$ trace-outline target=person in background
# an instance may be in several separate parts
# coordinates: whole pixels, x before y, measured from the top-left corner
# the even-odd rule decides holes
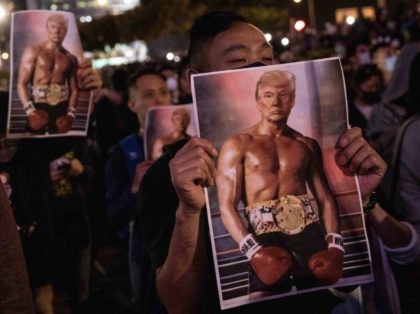
[[[382,72],[375,64],[366,64],[361,66],[353,73],[352,84],[354,93],[352,98],[349,98],[348,103],[349,124],[354,127],[360,127],[364,133],[374,110],[375,105],[377,105],[381,102],[384,83]]]
[[[126,240],[129,236],[129,266],[133,300],[138,309],[145,313],[160,313],[160,306],[154,288],[150,289],[150,285],[155,286],[146,275],[149,265],[148,257],[143,255],[143,244],[138,228],[138,222],[136,218],[136,196],[142,176],[152,162],[147,160],[143,148],[143,131],[147,110],[156,106],[171,105],[170,93],[166,83],[166,79],[158,72],[150,68],[139,70],[131,76],[128,83],[129,93],[128,107],[137,115],[139,127],[138,131],[124,138],[116,145],[112,147],[109,153],[106,168],[107,208],[108,217],[111,224],[118,232],[119,236]]]

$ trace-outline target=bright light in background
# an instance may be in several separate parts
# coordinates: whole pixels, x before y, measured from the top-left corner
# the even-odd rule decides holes
[[[272,39],[272,35],[270,33],[266,33],[265,35],[264,33],[265,38],[267,41],[271,41]]]
[[[304,29],[306,25],[304,21],[302,20],[298,20],[294,25],[295,30],[298,31],[302,31]]]
[[[294,0],[295,3],[300,3],[302,1],[300,0]]]
[[[166,55],[166,59],[170,61],[174,60],[175,56],[174,53],[170,52],[169,51]]]
[[[353,25],[355,22],[355,18],[353,16],[350,16],[346,17],[346,23],[349,25]]]
[[[180,56],[175,56],[173,60],[176,62],[180,62],[181,60]]]
[[[90,23],[92,21],[92,17],[90,16],[81,16],[79,19],[81,23]]]
[[[109,0],[97,0],[97,4],[100,6],[104,6],[107,5],[108,1]]]
[[[58,8],[56,4],[52,4],[50,7],[50,9],[54,11],[58,9]]]
[[[281,44],[284,46],[290,45],[289,44],[290,42],[288,38],[287,37],[283,37],[281,40]]]
[[[9,54],[7,52],[3,52],[1,55],[1,57],[4,61],[5,60],[9,59]]]
[[[0,21],[5,19],[7,14],[7,12],[6,8],[2,5],[0,3]]]

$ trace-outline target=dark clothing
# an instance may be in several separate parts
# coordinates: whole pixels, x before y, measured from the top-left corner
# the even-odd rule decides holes
[[[12,210],[9,204],[9,201],[1,183],[0,184],[0,313],[7,314],[28,314],[35,313],[32,299],[32,295],[29,286],[29,281],[20,241],[15,222],[13,218]]]
[[[318,222],[306,226],[304,230],[297,234],[293,235],[289,235],[279,232],[273,232],[257,235],[256,238],[260,245],[265,246],[277,245],[283,248],[291,254],[292,258],[292,265],[286,276],[272,286],[266,286],[257,277],[252,268],[250,268],[249,283],[249,292],[260,291],[289,292],[294,284],[298,290],[311,288],[323,285],[312,273],[308,267],[307,263],[311,256],[316,253],[327,248],[325,240],[325,232]]]
[[[67,115],[68,103],[69,102],[62,102],[58,104],[53,106],[45,103],[34,103],[34,107],[37,109],[43,110],[48,113],[48,121],[47,125],[40,129],[35,131],[31,131],[32,133],[37,134],[54,134],[59,133],[56,122],[59,117]]]
[[[114,228],[118,230],[118,234],[121,238],[125,238],[129,237],[128,241],[129,245],[129,257],[130,277],[132,289],[133,300],[141,313],[162,313],[162,309],[157,297],[154,282],[150,282],[148,275],[150,272],[150,259],[144,253],[144,248],[142,236],[139,230],[136,207],[137,199],[137,195],[131,193],[131,187],[136,171],[137,164],[145,160],[145,155],[143,149],[143,139],[136,134],[132,134],[122,140],[109,151],[106,172],[107,200],[107,212],[110,223]]]
[[[146,251],[151,260],[152,269],[149,275],[154,283],[156,269],[162,266],[166,259],[175,223],[175,215],[179,200],[172,184],[169,167],[169,162],[175,154],[189,139],[185,139],[176,143],[166,146],[164,154],[153,163],[143,178],[139,191],[139,215],[140,229],[143,235]],[[339,301],[326,290],[258,303],[246,305],[221,312],[219,305],[218,296],[211,251],[210,238],[205,210],[203,210],[201,217],[201,227],[204,225],[209,259],[208,268],[211,278],[203,278],[203,285],[211,285],[211,294],[206,297],[211,301],[211,307],[203,308],[201,313],[272,313],[276,308],[283,313],[328,313]]]

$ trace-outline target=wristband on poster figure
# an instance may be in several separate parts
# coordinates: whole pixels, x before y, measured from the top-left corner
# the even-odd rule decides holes
[[[255,253],[262,248],[252,234],[247,234],[247,235],[243,237],[240,241],[239,246],[240,251],[246,256],[249,261],[250,261]]]
[[[76,116],[76,108],[74,107],[70,107],[68,110],[67,115],[72,117],[74,119]]]
[[[344,246],[344,242],[343,238],[340,234],[334,233],[328,233],[326,237],[325,238],[326,241],[328,237],[331,237],[331,241],[328,244],[328,249],[331,248],[336,248],[340,250],[344,253],[345,251]]]
[[[33,112],[36,110],[32,101],[28,101],[24,106],[23,109],[24,109],[27,116],[28,116]]]

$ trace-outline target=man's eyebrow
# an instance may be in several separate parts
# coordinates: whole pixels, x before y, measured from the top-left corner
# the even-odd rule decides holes
[[[239,50],[245,50],[248,48],[245,45],[241,44],[237,44],[235,45],[229,46],[228,48],[223,51],[226,53],[228,53]]]

